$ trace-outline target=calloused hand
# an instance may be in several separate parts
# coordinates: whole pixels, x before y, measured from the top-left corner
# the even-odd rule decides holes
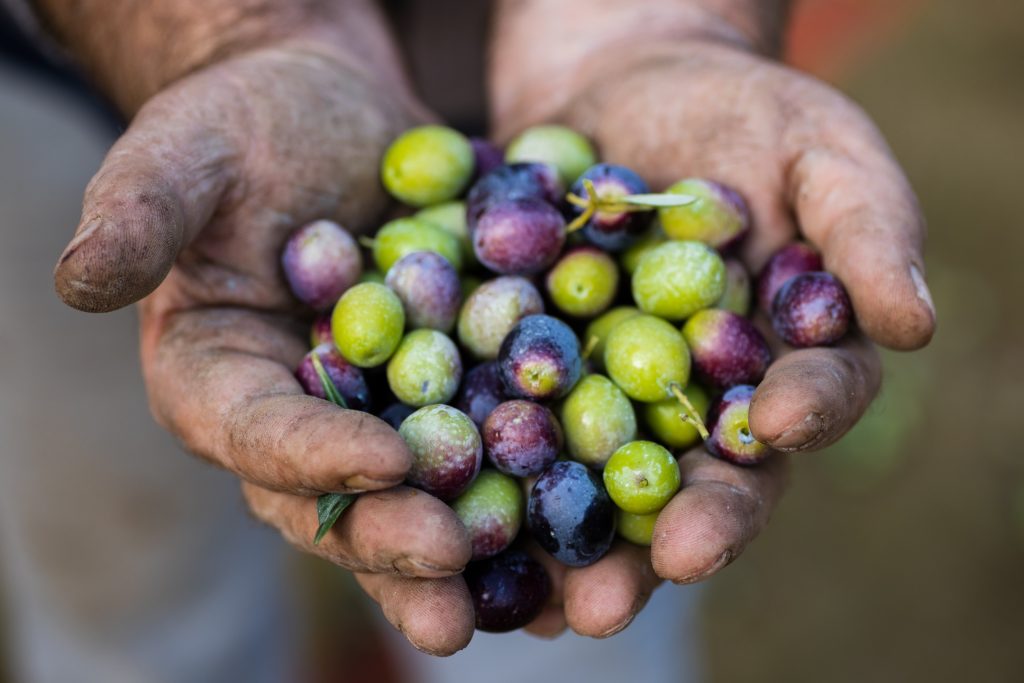
[[[653,42],[588,58],[572,78],[578,89],[564,95],[568,105],[538,116],[505,119],[500,134],[505,138],[524,126],[544,121],[563,122],[594,139],[604,160],[633,168],[659,190],[684,177],[705,177],[736,187],[749,201],[755,225],[740,254],[755,274],[775,249],[802,236],[821,250],[826,268],[844,281],[853,302],[859,330],[835,347],[793,350],[774,342],[777,358],[754,397],[749,420],[755,436],[781,453],[759,467],[743,469],[712,458],[700,447],[680,458],[684,487],[660,514],[650,551],[620,542],[605,559],[585,569],[555,569],[558,588],[551,605],[530,630],[553,635],[568,626],[579,633],[601,638],[627,626],[662,579],[686,584],[709,577],[730,563],[764,527],[784,487],[787,470],[784,453],[817,450],[835,442],[861,417],[878,390],[882,368],[872,341],[897,350],[914,350],[929,343],[936,317],[925,282],[922,252],[925,224],[912,190],[878,130],[854,103],[816,80],[733,45],[704,40]]]
[[[401,486],[412,457],[398,434],[378,418],[305,395],[291,372],[308,348],[308,331],[280,273],[279,254],[290,232],[313,219],[332,218],[356,232],[372,228],[387,204],[378,177],[381,153],[397,134],[425,116],[414,103],[403,101],[327,44],[297,40],[247,52],[191,74],[146,102],[86,190],[81,224],[55,269],[57,291],[70,306],[89,311],[108,311],[140,300],[143,368],[153,414],[191,451],[240,476],[251,510],[297,546],[358,573],[363,585],[418,648],[444,654],[465,646],[472,635],[473,617],[461,571],[471,555],[465,530],[449,506],[422,492]],[[319,546],[313,546],[317,493],[366,491]],[[454,605],[454,613],[439,614],[439,604]]]

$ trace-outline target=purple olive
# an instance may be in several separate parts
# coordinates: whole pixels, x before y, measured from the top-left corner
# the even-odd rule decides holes
[[[540,400],[558,399],[566,395],[581,377],[582,363],[579,342],[574,332],[566,323],[547,315],[531,315],[522,319],[505,338],[499,351],[498,361],[503,383],[508,394],[513,397]]]
[[[474,174],[474,178],[480,178],[504,163],[504,154],[503,150],[484,138],[476,137],[471,137],[470,141],[474,154],[475,161]]]
[[[734,464],[748,466],[758,464],[770,456],[773,452],[771,448],[755,439],[749,427],[749,411],[750,403],[756,388],[749,385],[738,385],[730,389],[712,405],[709,412],[707,425],[711,435],[705,442],[705,447],[714,456]]]
[[[633,212],[624,211],[618,212],[598,211],[588,221],[582,229],[583,236],[589,242],[605,251],[614,252],[622,251],[635,241],[650,225],[651,211]],[[589,195],[583,181],[588,180],[592,182],[598,197],[602,199],[612,199],[633,194],[645,194],[651,191],[644,180],[632,170],[622,166],[600,163],[588,168],[573,185],[571,192],[585,200]],[[584,208],[574,206],[571,211],[575,215],[580,215]]]
[[[362,272],[362,263],[359,248],[352,236],[336,223],[326,220],[321,220],[309,224],[295,231],[286,243],[282,256],[282,263],[285,276],[295,297],[317,310],[326,310],[335,304],[343,293],[357,282]]]
[[[615,528],[615,506],[606,491],[601,477],[582,464],[574,461],[557,461],[542,473],[531,489],[529,496],[527,519],[532,536],[542,548],[562,563],[575,567],[587,566],[599,560],[609,549],[613,541]]]
[[[518,198],[529,198],[542,200],[557,206],[562,200],[565,191],[556,168],[547,164],[542,163],[525,162],[497,166],[477,181],[470,190],[466,200],[467,212],[467,222],[470,232],[474,230],[478,220],[487,208],[494,202]]]
[[[822,270],[823,266],[820,254],[813,247],[801,242],[793,242],[776,251],[762,269],[758,277],[757,286],[758,305],[767,314],[771,314],[774,297],[784,284],[792,278],[803,273]]]
[[[310,331],[311,349],[325,343],[329,343],[333,345],[334,341],[331,323],[331,313],[321,313],[315,319]]]
[[[434,252],[421,251],[408,254],[399,259],[388,271],[385,282],[399,297],[405,310],[407,324],[410,329],[427,328],[447,333],[454,327],[461,303],[461,286],[457,271],[446,258]]]
[[[526,626],[539,615],[550,595],[551,583],[546,571],[541,564],[521,551],[513,550],[484,561],[471,563],[466,568],[464,575],[473,603],[476,615],[476,628],[486,632],[509,632]]]
[[[465,414],[450,406],[437,404],[421,408],[407,418],[398,429],[413,455],[413,462],[407,477],[407,482],[443,500],[451,500],[464,491],[479,473],[482,461],[482,443],[476,426]]]
[[[485,453],[500,472],[518,477],[525,477],[539,474],[556,459],[562,448],[564,441],[562,429],[554,415],[549,409],[539,404],[524,400],[513,400],[501,404],[494,409],[484,423],[481,432]]]
[[[455,407],[468,415],[478,427],[482,427],[484,422],[494,409],[505,400],[505,394],[497,363],[492,361],[477,366],[466,373],[459,393],[454,403]]]
[[[524,507],[524,495],[517,480],[494,470],[484,468],[473,482],[451,505],[468,532],[472,548],[472,560],[479,560],[491,557],[506,549],[516,538],[522,522]]]
[[[798,347],[827,346],[838,341],[847,333],[852,315],[852,306],[843,284],[830,273],[819,271],[799,275],[791,279],[777,292],[772,308],[772,325],[777,334],[790,345]]]
[[[347,362],[332,343],[323,343],[306,354],[296,370],[295,375],[307,394],[327,400],[327,393],[313,363],[313,354],[319,357],[326,373],[350,409],[365,411],[370,407],[370,394],[363,372],[357,367]]]
[[[698,312],[688,319],[682,330],[685,339],[690,350],[693,366],[699,378],[706,384],[723,389],[739,384],[756,384],[761,381],[771,361],[771,352],[765,339],[749,320],[733,312],[717,309],[706,309]]]
[[[397,431],[406,418],[416,411],[416,408],[411,407],[399,402],[390,405],[380,412],[378,416],[381,419]]]
[[[474,251],[480,263],[494,272],[506,275],[534,275],[549,267],[559,256],[566,240],[565,222],[561,213],[550,204],[540,199],[528,198],[498,199],[489,204],[480,216],[472,232]]]

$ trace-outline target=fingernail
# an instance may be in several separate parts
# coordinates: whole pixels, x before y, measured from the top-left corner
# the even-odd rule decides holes
[[[403,557],[394,560],[392,564],[399,573],[410,576],[420,578],[442,578],[454,575],[459,573],[460,569],[445,568],[414,558]]]
[[[675,584],[689,584],[698,582],[716,573],[725,566],[730,563],[733,558],[733,551],[727,548],[716,560],[712,565],[696,573],[674,581]]]
[[[622,622],[608,630],[596,636],[597,639],[601,639],[608,638],[617,634],[629,626],[636,617],[636,613],[633,613]]]
[[[822,416],[817,413],[811,412],[803,420],[782,432],[770,445],[778,450],[796,450],[810,446],[824,431],[825,425]]]
[[[58,265],[61,265],[69,259],[82,245],[92,237],[103,222],[97,218],[88,222],[76,235],[67,246],[58,261]]]
[[[391,487],[401,483],[401,479],[377,479],[365,476],[366,475],[355,475],[344,481],[343,485],[348,493],[360,492],[370,490],[377,490]]]
[[[911,265],[910,268],[911,279],[913,280],[918,298],[925,303],[934,319],[936,314],[933,300],[930,291],[920,270],[916,265]]]

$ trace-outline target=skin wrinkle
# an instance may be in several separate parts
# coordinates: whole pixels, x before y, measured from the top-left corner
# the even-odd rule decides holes
[[[370,128],[363,120],[331,137],[339,113],[309,121],[310,111],[323,107],[326,101],[315,93],[325,91],[343,94],[334,101],[347,105],[349,115],[364,106],[379,108],[378,85],[348,74],[340,80],[316,80],[319,70],[338,71],[326,61],[297,56],[290,49],[275,66],[275,80],[293,80],[316,87],[270,90],[258,77],[269,66],[264,53],[247,52],[231,61],[230,81],[252,87],[238,93],[257,93],[263,102],[297,101],[301,104],[252,116],[250,111],[235,111],[228,124],[245,121],[244,134],[268,144],[233,163],[250,165],[231,188],[231,200],[239,203],[230,211],[224,211],[225,199],[220,198],[209,222],[196,220],[189,227],[203,230],[203,249],[188,250],[182,262],[189,266],[175,268],[165,286],[159,289],[145,309],[147,318],[142,325],[157,328],[165,324],[160,313],[190,306],[211,306],[203,313],[211,318],[217,315],[216,305],[235,304],[261,309],[294,312],[294,302],[282,291],[276,253],[287,231],[305,218],[303,211],[331,209],[331,197],[316,191],[326,185],[317,179],[331,177],[342,187],[336,196],[339,208],[355,195],[345,192],[375,193],[377,145],[387,143],[393,122],[404,120],[389,103],[384,104],[383,127]],[[730,109],[745,108],[755,111],[769,106],[776,122],[788,120],[788,103],[754,96],[759,88],[771,90],[773,74],[777,75],[780,89],[795,76],[780,68],[755,68],[763,81],[751,78],[749,68],[758,63],[736,49],[743,40],[735,41],[729,49],[714,46],[711,37],[703,42],[665,48],[665,54],[676,50],[678,62],[668,62],[657,75],[633,68],[636,75],[625,79],[633,88],[645,83],[650,90],[645,102],[655,108],[649,115],[663,129],[679,132],[681,138],[658,153],[657,147],[644,150],[643,165],[653,174],[676,175],[682,150],[709,167],[705,172],[725,175],[724,180],[737,182],[751,197],[758,223],[758,241],[743,253],[751,264],[767,251],[767,235],[776,240],[793,234],[792,214],[778,210],[785,182],[769,188],[789,166],[743,163],[748,156],[754,161],[764,155],[771,157],[775,142],[757,127],[737,116],[720,119],[737,131],[736,138],[744,140],[727,155],[701,155],[701,147],[718,146],[724,134],[700,126],[714,120],[715,99],[707,100],[711,86],[708,82],[691,88],[688,96],[706,101],[708,113],[679,102],[671,109],[661,101],[676,92],[657,83],[672,74],[680,92],[695,81],[694,71],[713,74],[709,81],[744,83],[743,88],[730,89]],[[460,632],[467,624],[465,586],[460,579],[443,585],[426,582],[412,584],[390,575],[371,577],[373,595],[386,595],[391,605],[385,610],[417,642],[418,647],[443,653],[469,640]],[[167,363],[160,378],[164,391],[151,390],[151,395],[164,394],[169,385],[190,404],[180,414],[182,428],[209,429],[216,421],[204,412],[204,404],[197,400],[196,389],[210,389],[227,382],[238,391],[252,390],[255,378],[242,376],[230,365],[241,356],[232,346],[249,345],[255,357],[262,356],[257,347],[287,345],[285,333],[270,331],[255,341],[248,339],[248,329],[240,329],[235,336],[221,330],[220,351],[198,358],[190,357]],[[713,554],[731,533],[745,543],[758,531],[763,516],[765,522],[781,486],[782,474],[774,467],[756,475],[745,471],[737,473],[715,461],[703,471],[727,482],[747,482],[760,497],[748,501],[725,488],[706,487],[720,495],[718,518],[695,538],[688,552]],[[609,99],[628,102],[630,92],[617,83],[601,89],[605,98],[584,112],[559,111],[560,118],[585,117],[590,130],[601,131],[600,146],[614,149],[628,165],[629,143],[615,139],[631,134],[632,119],[620,112],[619,125],[613,125],[601,109]],[[857,139],[858,129],[847,126],[861,114],[856,109],[828,112],[836,107],[802,79],[792,100],[807,103],[817,96],[822,102],[806,121],[824,120],[837,128],[845,128],[848,135]],[[321,133],[316,143],[326,149],[351,149],[351,155],[333,157],[344,160],[342,176],[331,163],[315,163],[317,149],[303,149],[286,134],[302,121]],[[201,70],[177,83],[189,98],[215,97],[220,80],[208,77],[211,70]],[[296,506],[289,506],[290,499],[278,498],[274,510],[274,523],[293,537],[300,524],[310,525]],[[198,110],[179,120],[164,112],[164,121],[155,118],[150,125],[156,129],[163,125],[195,126]],[[144,344],[150,347],[149,359],[155,356],[160,335],[151,330],[144,331]],[[751,6],[751,0],[733,0],[731,7],[751,9],[767,9],[768,3]],[[220,372],[208,366],[192,374],[190,365],[207,361],[223,366]],[[372,202],[361,203],[354,215],[365,217],[372,212]],[[717,555],[716,562],[731,560],[738,545]],[[687,127],[678,124],[688,121],[698,124],[695,134],[686,138]],[[552,74],[574,76],[577,68],[553,69]],[[267,207],[258,210],[250,204],[258,199],[270,200]],[[789,131],[795,139],[812,140],[810,133]],[[246,239],[233,242],[233,232],[244,227]],[[401,563],[391,558],[382,571],[392,571]],[[230,408],[221,404],[219,420],[228,419]],[[220,101],[212,103],[211,110],[232,109]],[[199,187],[195,201],[200,204],[208,189]],[[625,568],[624,584],[637,578]],[[619,49],[618,54],[635,54],[644,50]],[[558,47],[557,42],[542,43],[539,48]],[[265,452],[253,454],[257,460],[273,455]],[[278,358],[259,358],[267,363],[281,362]],[[309,544],[308,534],[300,534],[302,542]],[[291,169],[283,179],[278,169]],[[197,316],[192,322],[204,323],[204,316]],[[197,338],[211,329],[203,326]],[[452,607],[464,612],[453,616]],[[280,146],[270,145],[280,137]],[[567,86],[569,96],[575,88]],[[692,516],[694,510],[682,510]],[[871,166],[873,157],[864,162]]]

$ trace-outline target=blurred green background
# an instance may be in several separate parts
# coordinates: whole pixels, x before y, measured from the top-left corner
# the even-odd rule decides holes
[[[705,635],[713,681],[1020,681],[1024,676],[1024,451],[1017,440],[1024,400],[1024,317],[1018,308],[1024,298],[1024,230],[1020,210],[1024,175],[1024,3],[1013,0],[935,0],[925,5],[897,36],[842,76],[840,86],[867,109],[886,135],[919,194],[929,222],[927,273],[939,314],[939,330],[929,349],[913,354],[886,353],[884,391],[864,421],[835,448],[796,459],[790,490],[768,529],[735,564],[710,583],[705,610]]]

